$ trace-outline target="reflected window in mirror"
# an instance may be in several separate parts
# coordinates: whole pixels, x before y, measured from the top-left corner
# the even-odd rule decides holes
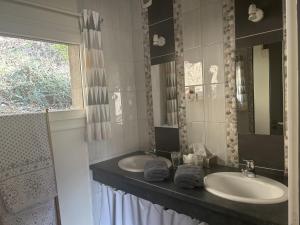
[[[240,134],[275,135],[283,135],[283,94],[282,71],[282,42],[276,42],[276,43],[259,45],[247,48],[238,49],[236,53],[236,96],[237,100],[238,132]]]
[[[177,102],[177,85],[175,69],[175,61],[165,63],[151,66],[152,91],[153,104],[153,108],[154,126],[157,127],[178,127]]]

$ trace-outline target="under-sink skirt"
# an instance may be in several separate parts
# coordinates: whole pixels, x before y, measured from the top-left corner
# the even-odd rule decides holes
[[[93,209],[94,225],[208,225],[204,223],[183,214],[180,214],[171,209],[166,210],[161,206],[150,202],[146,200],[139,198],[135,196],[102,184],[98,182],[93,181]]]

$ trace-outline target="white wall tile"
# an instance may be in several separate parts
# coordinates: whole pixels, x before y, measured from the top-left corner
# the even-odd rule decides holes
[[[198,48],[195,48],[184,51],[184,64],[185,80],[185,84],[186,86],[191,85],[200,85],[204,83],[203,80],[203,65],[202,52],[202,48],[200,47],[196,47]]]
[[[224,81],[224,73],[223,44],[215,44],[213,45],[204,47],[203,55],[204,73],[204,81],[206,84],[215,83],[223,83]]]
[[[120,123],[124,120],[124,116],[125,116],[123,111],[122,102],[123,96],[123,92],[117,91],[113,92],[109,92],[109,101],[111,118],[111,122],[116,123]]]
[[[211,85],[205,85],[204,91],[204,95],[205,115],[205,121],[214,122],[225,122],[225,101],[224,84],[215,84]]]
[[[195,9],[200,8],[200,0],[182,0],[182,8],[183,12],[185,12],[190,11]]]
[[[189,144],[198,143],[202,143],[204,144],[206,140],[206,136],[205,123],[203,122],[190,122],[188,123],[187,123],[188,141]]]
[[[118,1],[118,13],[119,25],[119,29],[125,31],[130,31],[133,29],[132,24],[132,13],[131,0],[121,0],[123,1]]]
[[[108,63],[105,61],[109,60],[113,60],[117,58],[118,56],[119,47],[118,40],[118,31],[113,29],[109,27],[104,27],[103,26],[102,33],[103,52],[105,63]]]
[[[139,61],[144,60],[144,55],[143,38],[143,32],[140,31],[142,30],[134,30],[133,33],[133,57],[134,61]]]
[[[123,146],[125,151],[135,151],[139,150],[139,143],[138,126],[138,122],[137,120],[127,121],[125,119],[124,124],[124,135],[123,133],[124,146]]]
[[[133,29],[136,29],[141,30],[142,28],[142,20],[143,22],[142,18],[141,5],[140,0],[132,0],[132,23]]]
[[[138,119],[138,124],[139,142],[139,146],[140,150],[145,151],[145,150],[149,150],[150,146],[150,137],[148,133],[148,123],[147,119],[140,119],[139,121]]]
[[[184,49],[187,49],[199,46],[201,45],[201,32],[200,13],[200,9],[196,9],[196,10],[185,12],[187,13],[183,13],[183,39]]]
[[[147,104],[146,95],[146,91],[137,91],[137,97],[136,95],[137,101],[137,116],[139,120],[143,119],[147,119]]]
[[[119,30],[119,14],[118,9],[119,11],[118,3],[120,1],[116,0],[101,0],[100,3],[100,10],[99,8],[102,17],[104,18],[103,27],[109,27],[110,29]]]
[[[118,64],[119,68],[120,80],[121,86],[121,90],[124,91],[134,91],[135,89],[135,80],[134,67],[134,63],[132,62],[121,62]]]
[[[201,122],[205,121],[205,117],[204,96],[204,87],[202,86],[198,86],[197,89],[198,89],[197,93],[197,97],[196,97],[192,100],[186,100],[186,112],[187,122]]]
[[[112,139],[110,141],[110,145],[112,153],[113,155],[121,153],[124,151],[124,138],[123,140],[124,134],[124,124],[122,123],[112,123],[111,127],[113,135]]]
[[[144,91],[146,90],[145,85],[145,76],[144,61],[138,61],[134,63],[135,67],[135,71],[134,72],[135,76],[135,80],[136,90],[139,91]]]
[[[205,126],[206,140],[206,146],[209,151],[217,155],[220,160],[219,161],[220,164],[226,164],[227,159],[226,142],[226,130],[225,123],[213,123],[207,122]]]
[[[137,107],[136,92],[134,91],[130,91],[128,92],[122,92],[122,99],[123,117],[124,120],[137,121]]]
[[[105,65],[106,65],[105,68],[107,76],[108,82],[108,90],[111,91],[120,91],[121,87],[121,81],[119,69],[119,65],[118,65],[117,61],[111,60],[106,60]]]
[[[133,38],[132,32],[126,31],[119,31],[117,35],[117,41],[118,42],[114,43],[118,48],[118,55],[117,59],[120,61],[131,62],[133,61],[133,49],[132,36]]]
[[[203,31],[202,33],[203,43],[204,45],[208,45],[214,43],[218,43],[223,42],[223,15],[222,11],[223,5],[223,1],[221,0],[202,0],[200,10],[201,8],[201,15],[202,27]]]

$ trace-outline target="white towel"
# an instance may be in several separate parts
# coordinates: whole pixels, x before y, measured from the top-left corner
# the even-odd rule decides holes
[[[9,179],[1,183],[0,184],[0,195],[2,196],[3,204],[9,213],[17,213],[21,211],[31,207],[37,204],[42,203],[54,198],[56,195],[56,189],[54,177],[54,172],[52,167],[50,167],[18,176]]]
[[[0,202],[0,225],[56,225],[56,213],[54,204],[54,200],[53,200],[40,204],[38,204],[34,207],[27,209],[16,214],[11,214],[7,212],[3,205],[1,201]]]
[[[19,213],[25,209],[32,207],[39,203],[51,200],[57,195],[54,171],[52,155],[49,139],[47,124],[47,117],[45,113],[33,113],[31,114],[20,114],[4,116],[0,116],[0,193],[3,204],[9,213]]]

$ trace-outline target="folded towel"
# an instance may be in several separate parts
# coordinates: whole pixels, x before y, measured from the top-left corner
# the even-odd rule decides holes
[[[55,177],[53,161],[47,123],[47,115],[44,113],[32,113],[28,114],[19,114],[3,116],[0,117],[0,138],[1,142],[0,149],[0,198],[8,213],[16,214],[43,202],[52,200],[57,194]]]
[[[47,168],[13,177],[4,181],[5,182],[0,182],[0,196],[2,196],[3,204],[9,213],[15,214],[26,209],[38,204],[42,203],[54,198],[57,194],[54,175],[54,170],[52,166]]]
[[[55,207],[54,200],[49,201],[44,203],[38,204],[31,208],[29,208],[20,212],[16,214],[12,214],[6,211],[6,210],[0,199],[0,224],[7,225],[21,225],[19,224],[26,225],[56,225],[56,212]]]
[[[148,181],[162,181],[167,178],[169,177],[169,170],[167,164],[164,160],[157,159],[153,159],[146,162],[144,168],[144,178]]]
[[[201,167],[197,166],[186,165],[182,165],[177,168],[174,178],[174,182],[176,186],[183,188],[191,189],[197,187],[203,187],[203,183],[204,173]]]

